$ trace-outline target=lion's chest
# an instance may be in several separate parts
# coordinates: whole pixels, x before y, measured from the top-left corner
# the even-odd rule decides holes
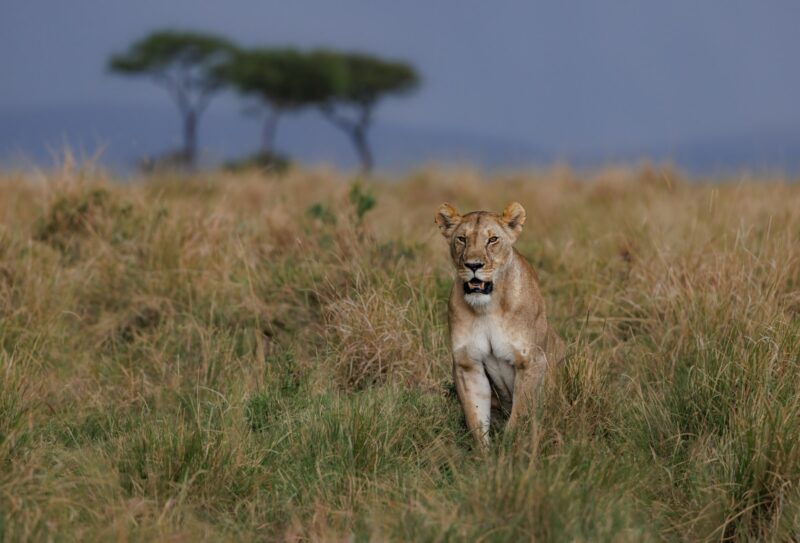
[[[470,326],[465,327],[461,336],[463,346],[472,360],[482,365],[495,387],[506,399],[510,399],[513,393],[515,372],[514,364],[516,348],[514,338],[498,319],[487,316],[475,319]]]
[[[512,338],[499,322],[489,317],[484,317],[474,320],[464,338],[468,352],[474,360],[490,357],[513,364],[514,356],[514,346]]]

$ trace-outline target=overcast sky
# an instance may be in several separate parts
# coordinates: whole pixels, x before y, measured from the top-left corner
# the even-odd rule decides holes
[[[471,131],[516,139],[556,150],[608,149],[699,140],[770,127],[800,125],[800,2],[793,0],[568,1],[362,0],[134,0],[2,0],[0,7],[0,109],[74,105],[165,105],[165,93],[146,82],[120,78],[105,72],[106,57],[153,29],[168,27],[209,31],[225,35],[245,45],[328,46],[368,51],[413,62],[421,72],[425,83],[415,95],[389,102],[379,112],[380,119],[412,125]],[[211,107],[233,107],[233,98],[226,98]]]

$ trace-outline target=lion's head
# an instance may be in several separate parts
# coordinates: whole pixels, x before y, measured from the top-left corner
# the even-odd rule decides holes
[[[465,299],[470,305],[482,305],[489,302],[496,281],[501,281],[506,265],[511,261],[513,254],[513,245],[521,232],[526,216],[524,208],[516,201],[506,207],[501,215],[492,212],[478,211],[461,216],[454,207],[446,203],[441,205],[437,212],[435,220],[440,230],[449,243],[452,261],[462,282]]]

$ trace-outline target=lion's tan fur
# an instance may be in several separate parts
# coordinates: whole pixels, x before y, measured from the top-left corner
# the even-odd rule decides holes
[[[525,210],[516,202],[507,206],[502,214],[480,211],[461,216],[450,204],[442,204],[436,215],[436,222],[447,241],[457,277],[449,299],[449,319],[455,384],[468,426],[481,445],[488,443],[488,431],[492,406],[499,406],[510,412],[508,423],[510,427],[517,424],[522,413],[532,406],[536,391],[548,365],[558,362],[564,356],[564,343],[550,327],[546,317],[545,305],[534,269],[513,246],[525,223]],[[492,284],[490,294],[465,292],[465,283],[471,279],[481,286]]]

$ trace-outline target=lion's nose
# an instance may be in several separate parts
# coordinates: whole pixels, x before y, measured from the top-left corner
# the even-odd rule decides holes
[[[466,262],[465,265],[467,268],[474,272],[483,267],[483,263],[477,262]]]

